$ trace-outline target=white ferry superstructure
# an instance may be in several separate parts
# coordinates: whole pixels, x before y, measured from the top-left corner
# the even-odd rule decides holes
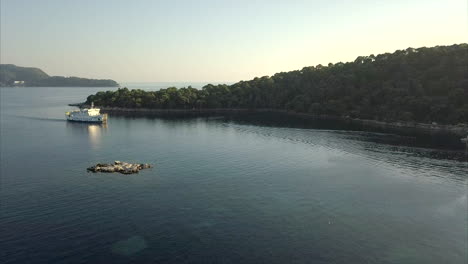
[[[66,112],[65,114],[67,121],[83,122],[102,123],[106,123],[108,118],[107,114],[100,114],[100,109],[98,108],[94,108],[94,104],[92,103],[90,108],[86,108],[78,110]]]

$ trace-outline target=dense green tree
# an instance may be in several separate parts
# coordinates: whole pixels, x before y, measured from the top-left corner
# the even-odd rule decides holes
[[[384,121],[413,121],[429,123],[434,122],[455,124],[460,123],[468,123],[468,43],[458,45],[400,50],[390,53],[358,57],[352,62],[312,66],[295,71],[278,73],[270,77],[266,76],[248,81],[243,81],[230,85],[206,85],[200,91],[191,87],[177,89],[173,87],[156,91],[129,90],[125,88],[114,91],[100,92],[87,98],[87,103],[93,101],[99,106],[136,107],[172,109],[223,108],[268,109],[285,110],[318,115],[326,115],[379,120]]]

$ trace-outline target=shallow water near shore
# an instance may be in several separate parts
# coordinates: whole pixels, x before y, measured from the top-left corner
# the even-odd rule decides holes
[[[0,248],[2,263],[306,263],[467,263],[467,191],[468,167],[466,152],[460,148],[452,148],[439,138],[436,145],[431,139],[400,136],[379,132],[361,131],[322,123],[306,124],[295,121],[255,115],[230,117],[220,116],[200,118],[173,118],[110,116],[107,125],[66,123],[64,113],[72,108],[66,104],[84,101],[88,95],[108,88],[1,88],[0,93],[0,160],[0,227],[1,231]],[[156,166],[133,175],[87,173],[86,168],[98,162],[111,162],[115,160],[152,164]]]

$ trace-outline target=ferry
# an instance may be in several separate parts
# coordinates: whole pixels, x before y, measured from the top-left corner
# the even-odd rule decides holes
[[[94,108],[94,103],[92,103],[90,108],[86,108],[78,110],[67,112],[65,114],[67,120],[70,121],[81,122],[102,123],[106,123],[108,118],[107,114],[100,114],[100,109],[98,108]]]

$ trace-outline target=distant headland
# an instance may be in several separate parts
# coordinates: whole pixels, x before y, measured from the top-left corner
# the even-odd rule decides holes
[[[0,87],[14,87],[18,86],[37,87],[115,87],[119,85],[116,81],[108,79],[91,79],[76,77],[50,76],[39,68],[27,67],[22,67],[11,64],[0,64]]]

